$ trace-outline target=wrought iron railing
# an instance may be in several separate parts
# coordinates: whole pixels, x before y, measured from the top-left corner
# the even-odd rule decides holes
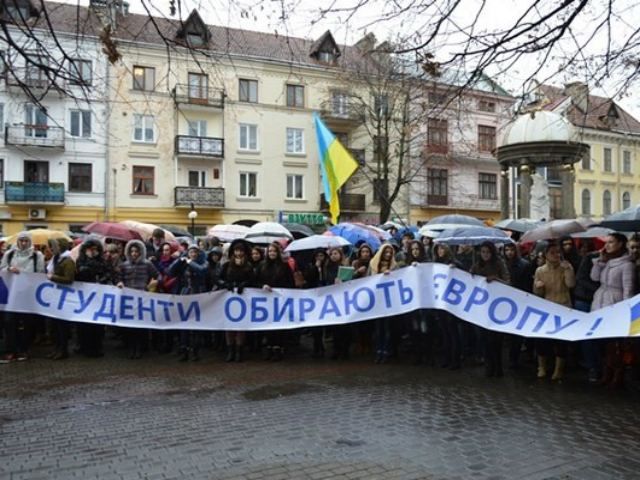
[[[45,125],[32,125],[25,124],[21,125],[7,126],[5,129],[5,143],[8,145],[31,146],[54,148],[60,148],[64,149],[65,145],[65,133],[64,128]]]
[[[177,154],[200,155],[206,156],[223,157],[224,153],[224,141],[222,138],[210,137],[203,137],[184,135],[177,135],[175,141],[175,146]]]
[[[188,207],[193,204],[196,207],[224,207],[225,203],[224,198],[224,188],[196,187],[175,187],[175,205]]]
[[[176,102],[208,106],[219,108],[224,108],[224,90],[217,88],[212,88],[207,85],[187,84],[176,84],[173,91],[174,98]]]
[[[22,182],[4,181],[5,199],[6,203],[18,202],[19,203],[64,203],[65,197],[65,190],[64,183],[28,182]]]

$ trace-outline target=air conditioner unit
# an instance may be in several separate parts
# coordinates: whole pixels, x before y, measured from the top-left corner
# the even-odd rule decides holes
[[[33,209],[29,209],[29,219],[42,219],[46,218],[46,209],[39,209],[31,208]]]

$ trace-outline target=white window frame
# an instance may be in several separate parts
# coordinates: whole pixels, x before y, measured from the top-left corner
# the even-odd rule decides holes
[[[143,143],[156,143],[156,138],[155,119],[153,115],[135,114],[133,116],[133,127],[132,138],[134,142]],[[146,134],[150,129],[152,133],[152,139],[148,140]],[[140,138],[137,137],[138,130],[140,133]]]
[[[305,146],[304,129],[300,128],[288,127],[286,129],[286,153],[291,154],[298,154],[302,155],[306,153],[305,150]]]
[[[258,103],[259,94],[258,89],[259,88],[258,81],[254,79],[240,78],[238,82],[239,94],[238,96],[239,102],[248,103]],[[243,90],[242,85],[246,85],[247,90],[245,91]],[[246,98],[243,98],[243,93],[246,93]]]
[[[285,191],[287,200],[305,200],[304,175],[298,174],[286,174],[286,187]],[[298,185],[300,187],[300,191],[301,195],[299,196],[296,195]],[[289,188],[291,184],[291,192]]]
[[[603,147],[603,171],[607,173],[613,173],[614,171],[613,160],[613,149],[610,147]],[[607,162],[607,159],[607,152],[609,152],[609,158]]]
[[[243,171],[239,173],[239,187],[238,196],[242,198],[258,198],[258,172],[253,172]],[[250,177],[254,175],[255,181],[255,190],[254,195],[250,195]],[[243,186],[245,191],[243,192]]]
[[[198,137],[207,137],[207,120],[188,120],[188,135]],[[191,133],[194,132],[196,133]]]
[[[189,184],[190,179],[189,178],[192,173],[197,173],[198,175],[198,183],[197,188],[203,188],[207,186],[206,183],[207,172],[203,170],[189,170],[187,174],[187,183]],[[194,186],[190,185],[188,186],[192,187]]]
[[[632,155],[631,151],[627,150],[624,150],[623,153],[622,164],[623,162],[622,169],[622,173],[625,174],[632,174],[632,169],[633,171],[632,164]],[[628,158],[628,164],[626,161]]]
[[[623,210],[630,207],[632,205],[631,200],[631,193],[628,191],[624,191],[621,197],[621,209],[623,209]],[[625,199],[625,195],[626,196],[628,197],[628,206],[624,204],[627,203],[627,201]]]
[[[92,85],[93,77],[93,64],[92,60],[85,59],[81,58],[75,58],[71,60],[71,74],[73,75],[77,74],[77,78],[71,81],[73,85],[90,86]]]
[[[238,146],[239,150],[244,151],[256,152],[259,151],[259,138],[258,125],[254,124],[240,123],[239,125]],[[255,138],[253,143],[251,140],[251,134],[252,129],[255,133]],[[244,137],[245,135],[245,145],[243,145],[243,130],[245,130]],[[252,148],[252,143],[254,144]]]
[[[75,138],[92,138],[92,129],[91,110],[84,110],[74,109],[70,111],[69,135]],[[78,130],[77,134],[74,134],[73,129],[73,116],[78,114]],[[85,120],[85,115],[88,120],[88,132],[85,132],[85,125],[87,125],[84,120]]]

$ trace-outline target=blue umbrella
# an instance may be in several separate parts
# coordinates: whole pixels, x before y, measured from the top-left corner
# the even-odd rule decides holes
[[[450,224],[458,226],[461,225],[484,226],[484,223],[480,220],[476,218],[470,216],[457,214],[449,214],[435,217],[428,221],[427,226],[446,224]]]
[[[419,234],[419,230],[417,226],[404,226],[406,227],[402,227],[395,233],[394,237],[397,241],[401,241],[402,237],[405,233],[412,233],[416,239],[420,236]]]
[[[507,243],[514,243],[512,239],[503,231],[495,228],[483,226],[470,226],[468,227],[459,227],[445,230],[433,241],[436,243],[441,243],[449,245],[479,245],[485,242],[498,243],[504,244]]]
[[[377,250],[381,246],[382,242],[380,238],[374,233],[374,231],[362,226],[349,223],[340,223],[329,228],[329,231],[333,234],[342,237],[354,245],[364,242],[368,244],[373,250]]]

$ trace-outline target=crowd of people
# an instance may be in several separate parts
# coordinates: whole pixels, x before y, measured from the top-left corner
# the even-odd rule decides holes
[[[575,241],[568,236],[557,241],[538,242],[523,255],[518,244],[507,244],[499,249],[493,244],[452,247],[434,242],[427,236],[416,239],[410,231],[403,235],[401,242],[384,243],[377,251],[364,242],[348,249],[334,248],[289,254],[284,251],[285,239],[261,247],[240,239],[224,245],[215,237],[177,245],[165,240],[165,231],[157,228],[147,243],[135,239],[127,242],[89,237],[82,242],[75,260],[71,254],[71,245],[66,239],[50,240],[46,246],[33,246],[28,231],[18,235],[15,245],[1,255],[0,270],[12,273],[43,272],[52,282],[67,284],[78,281],[181,295],[188,295],[226,288],[242,295],[246,288],[314,288],[346,281],[339,277],[340,266],[352,266],[355,279],[430,262],[442,263],[529,292],[556,303],[584,311],[595,310],[634,296],[640,289],[640,237],[614,233],[607,236],[603,247],[596,251],[591,240]],[[536,377],[562,383],[568,363],[585,367],[588,381],[614,388],[622,386],[626,367],[634,371],[640,349],[634,339],[587,340],[573,343],[560,340],[532,339],[490,331],[464,322],[445,310],[420,310],[405,314],[394,314],[354,324],[263,332],[199,332],[187,330],[165,331],[118,327],[111,329],[126,347],[130,359],[137,359],[146,353],[177,354],[180,361],[197,361],[205,348],[221,354],[227,362],[241,362],[248,353],[269,361],[281,361],[308,334],[314,358],[324,358],[326,345],[331,345],[330,357],[346,361],[353,352],[370,356],[377,364],[408,356],[412,362],[456,370],[464,366],[484,364],[487,377],[504,376],[503,357],[508,359],[508,368],[519,369],[528,361],[537,362]],[[6,311],[2,320],[4,351],[1,363],[26,360],[33,343],[50,341],[54,346],[49,357],[54,360],[68,359],[70,351],[90,357],[103,357],[105,326],[71,322]]]

